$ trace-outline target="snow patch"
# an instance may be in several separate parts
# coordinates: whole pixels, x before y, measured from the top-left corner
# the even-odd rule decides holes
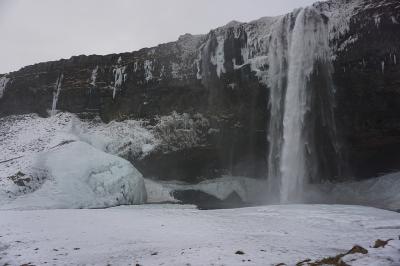
[[[205,141],[206,133],[209,127],[209,121],[199,113],[192,115],[186,113],[180,114],[176,112],[172,112],[171,115],[156,117],[157,123],[153,128],[152,131],[155,137],[160,141],[157,148],[165,152],[175,151],[193,147],[201,145]]]
[[[346,255],[341,260],[348,265],[357,266],[369,266],[373,265],[386,266],[390,266],[399,265],[400,261],[399,255],[400,253],[400,241],[397,239],[391,239],[385,247],[375,248],[371,247],[367,248],[368,254],[363,254],[359,253]]]
[[[78,137],[82,141],[84,141],[101,150],[108,153],[120,156],[124,158],[142,158],[147,155],[159,145],[159,140],[157,140],[152,131],[146,128],[147,122],[134,120],[112,121],[107,124],[105,124],[99,120],[95,120],[88,122],[83,122],[75,119],[70,131],[70,132]]]

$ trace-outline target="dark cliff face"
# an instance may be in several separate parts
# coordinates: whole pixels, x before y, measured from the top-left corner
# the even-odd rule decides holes
[[[336,59],[334,63],[334,81],[336,88],[336,117],[347,154],[347,160],[350,172],[354,177],[362,178],[374,176],[400,169],[400,65],[397,59],[400,55],[400,1],[364,1],[363,8],[358,9],[357,13],[351,18],[349,31],[341,37],[337,45]]]
[[[160,45],[154,48],[147,48],[136,52],[104,56],[77,56],[70,59],[32,65],[7,75],[10,80],[0,101],[0,114],[5,115],[35,112],[46,117],[51,109],[58,78],[63,75],[61,87],[56,109],[80,114],[83,118],[88,114],[99,114],[104,121],[127,118],[152,120],[157,116],[169,115],[173,112],[203,115],[209,121],[209,128],[198,147],[192,147],[178,151],[174,150],[153,153],[143,159],[129,158],[145,176],[153,176],[163,179],[178,179],[194,182],[203,178],[217,177],[226,174],[260,177],[265,175],[266,169],[265,157],[266,139],[265,127],[266,119],[266,91],[247,65],[239,70],[233,70],[232,58],[240,57],[240,49],[244,44],[244,32],[238,41],[229,30],[224,29],[217,33],[213,31],[203,36],[184,35],[176,42]],[[219,49],[226,55],[215,55],[218,44],[218,35],[226,35],[226,40]],[[214,61],[218,56],[231,64]]]
[[[35,112],[45,116],[52,107],[58,78],[63,76],[55,109],[81,114],[99,114],[104,121],[129,118],[153,120],[155,116],[169,115],[173,111],[194,115],[199,113],[209,121],[208,130],[204,131],[201,145],[180,150],[157,152],[143,158],[129,158],[145,176],[153,176],[163,179],[179,179],[193,182],[203,178],[217,177],[223,174],[242,175],[252,177],[265,177],[267,170],[267,132],[269,116],[267,77],[268,63],[269,32],[276,18],[264,18],[250,23],[232,22],[205,35],[183,35],[177,41],[134,52],[102,56],[76,56],[69,59],[29,66],[0,78],[7,81],[0,102],[0,115],[6,115]],[[336,103],[335,116],[338,134],[343,143],[348,170],[357,177],[365,177],[400,168],[400,68],[396,61],[400,59],[399,49],[400,39],[400,8],[397,1],[343,1],[318,2],[315,6],[338,33],[331,37],[334,70],[333,81],[336,91],[334,95]],[[326,128],[314,133],[323,144]],[[354,12],[340,15],[341,10],[350,10],[349,6],[354,7]],[[347,30],[341,30],[342,20],[350,25]],[[321,77],[316,75],[314,82],[317,86]],[[332,146],[327,152],[332,153]]]

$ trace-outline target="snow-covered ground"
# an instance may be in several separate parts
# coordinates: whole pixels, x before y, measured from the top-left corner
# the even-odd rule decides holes
[[[290,266],[307,259],[315,260],[347,252],[356,244],[368,249],[368,254],[352,254],[343,258],[352,265],[400,265],[400,246],[398,238],[400,233],[400,214],[388,211],[367,207],[336,205],[289,205],[258,207],[237,209],[201,211],[185,205],[142,205],[102,209],[14,211],[0,211],[0,264],[20,265],[26,263],[34,265],[162,265],[275,265],[282,262]],[[385,240],[395,238],[384,248],[371,248],[377,239]],[[234,254],[241,250],[244,254]]]

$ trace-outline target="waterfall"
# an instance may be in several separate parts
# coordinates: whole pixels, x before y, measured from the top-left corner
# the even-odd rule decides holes
[[[55,84],[55,86],[53,92],[53,98],[51,112],[50,111],[51,116],[55,115],[56,114],[56,110],[58,99],[60,92],[62,84],[63,77],[63,73],[62,75],[61,73],[57,80]]]
[[[298,202],[303,201],[304,186],[312,179],[314,165],[318,163],[311,160],[316,157],[313,143],[312,136],[308,131],[312,131],[314,126],[308,114],[314,112],[313,95],[314,86],[310,86],[310,79],[319,69],[315,67],[320,63],[329,65],[329,56],[328,25],[319,12],[310,6],[303,9],[299,9],[279,19],[272,28],[268,58],[269,62],[268,79],[268,85],[270,89],[269,107],[270,113],[268,136],[269,148],[268,163],[269,167],[268,172],[269,194],[274,200],[281,203]]]

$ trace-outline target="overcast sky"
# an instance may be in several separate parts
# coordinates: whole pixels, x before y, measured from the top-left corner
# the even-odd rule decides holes
[[[59,59],[81,54],[105,54],[132,51],[145,47],[150,47],[165,42],[177,40],[178,36],[187,33],[197,34],[206,33],[211,29],[225,24],[232,20],[247,22],[263,16],[272,16],[279,15],[289,12],[295,8],[311,4],[314,0],[0,0],[0,74],[16,70],[23,66],[39,62]]]

